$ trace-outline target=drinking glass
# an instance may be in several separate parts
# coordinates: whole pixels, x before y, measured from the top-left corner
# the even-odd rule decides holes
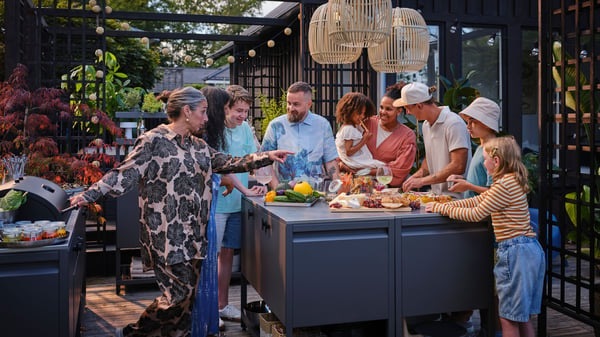
[[[322,169],[322,165],[318,165],[316,164],[311,166],[309,173],[311,179],[313,183],[313,188],[318,191],[321,191],[322,187],[321,185],[324,179],[323,180]]]
[[[388,165],[384,165],[377,168],[376,174],[376,178],[379,183],[386,186],[392,181],[393,177],[391,170]]]
[[[265,186],[272,180],[273,176],[273,173],[272,168],[269,164],[269,166],[265,166],[255,170],[255,177],[258,183]]]

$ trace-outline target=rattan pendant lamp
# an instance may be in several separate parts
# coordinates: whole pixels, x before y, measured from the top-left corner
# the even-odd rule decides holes
[[[393,8],[393,21],[390,38],[385,41],[380,45],[368,48],[368,56],[372,68],[378,72],[390,73],[413,72],[420,70],[426,65],[429,54],[429,35],[426,22],[418,11],[408,8]]]
[[[348,47],[337,44],[330,38],[327,25],[327,4],[323,4],[316,9],[311,18],[308,32],[309,40],[308,42],[310,54],[314,61],[320,64],[346,64],[355,62],[360,56],[362,52],[362,48],[358,47]]]
[[[328,5],[327,21],[330,38],[336,43],[345,46],[365,48],[374,46],[380,44],[390,36],[392,20],[392,5],[391,0],[329,0]]]

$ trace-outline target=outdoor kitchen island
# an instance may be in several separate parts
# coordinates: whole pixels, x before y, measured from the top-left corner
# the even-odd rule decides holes
[[[245,197],[242,204],[242,241],[241,262],[242,284],[242,308],[246,306],[245,281],[251,284],[273,312],[286,327],[288,334],[294,328],[374,321],[387,321],[387,336],[403,336],[402,317],[475,309],[489,308],[493,302],[493,243],[489,222],[467,223],[453,220],[421,210],[404,212],[331,213],[326,202],[321,201],[310,207],[265,206],[261,197]]]

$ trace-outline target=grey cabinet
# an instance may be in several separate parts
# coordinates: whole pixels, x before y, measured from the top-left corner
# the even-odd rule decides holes
[[[456,221],[423,210],[408,212],[331,213],[325,203],[318,203],[309,208],[293,207],[265,207],[259,197],[243,198],[243,214],[241,264],[242,279],[252,285],[279,319],[289,328],[358,322],[387,320],[387,336],[402,336],[402,319],[407,316],[487,308],[493,304],[493,245],[491,231],[487,222],[471,223]],[[244,287],[242,287],[242,305],[245,305]]]
[[[85,306],[85,274],[86,270],[84,217],[80,209],[71,212],[67,219],[67,229],[70,233],[68,240],[63,244],[33,248],[0,249],[0,287],[2,294],[0,301],[0,325],[2,336],[11,337],[33,336],[56,337],[70,337],[79,336],[80,319]]]
[[[319,208],[276,207],[266,210],[245,199],[243,205],[242,247],[241,256],[242,275],[257,291],[280,320],[289,328],[314,326],[376,320],[386,320],[390,321],[389,331],[393,331],[394,284],[393,279],[393,219],[389,217],[356,216],[344,219],[326,213],[318,214],[313,212]]]

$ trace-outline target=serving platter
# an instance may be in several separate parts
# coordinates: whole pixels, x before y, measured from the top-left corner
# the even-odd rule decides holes
[[[67,241],[69,236],[69,232],[67,230],[67,234],[63,237],[58,238],[46,239],[31,241],[22,241],[6,242],[0,241],[0,248],[32,248],[52,245],[59,244],[63,243]]]

